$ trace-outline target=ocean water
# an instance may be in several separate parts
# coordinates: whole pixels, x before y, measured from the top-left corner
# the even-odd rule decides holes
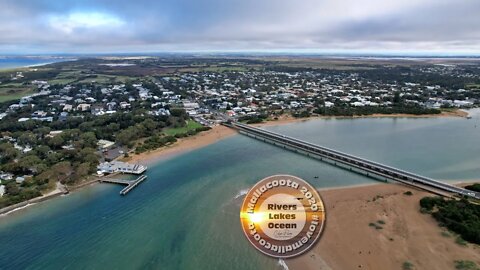
[[[0,217],[0,269],[136,269],[282,269],[279,261],[262,255],[251,246],[244,236],[239,223],[239,210],[242,198],[241,194],[261,178],[274,174],[292,174],[302,178],[319,188],[375,183],[373,180],[241,135],[237,135],[200,149],[160,161],[149,167],[147,180],[123,198],[118,193],[122,187],[108,184],[99,184],[69,195],[29,207],[5,217]],[[457,118],[394,119],[386,118],[313,120],[281,126],[273,126],[268,129],[405,169],[438,179],[460,181],[480,178],[480,116],[469,120]]]
[[[17,68],[30,66],[47,64],[51,63],[60,62],[68,60],[67,58],[63,58],[41,57],[42,56],[34,57],[11,56],[10,56],[0,56],[0,70],[5,69]]]

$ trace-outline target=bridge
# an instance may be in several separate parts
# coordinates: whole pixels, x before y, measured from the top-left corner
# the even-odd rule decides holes
[[[224,122],[223,125],[236,129],[241,133],[251,137],[302,153],[307,155],[316,157],[321,160],[330,161],[337,165],[341,164],[351,170],[356,169],[366,173],[367,176],[375,176],[399,182],[429,191],[440,195],[453,194],[470,197],[476,199],[480,199],[480,193],[472,191],[419,175],[376,162],[345,153],[332,149],[280,134],[262,129],[254,127],[237,122]]]

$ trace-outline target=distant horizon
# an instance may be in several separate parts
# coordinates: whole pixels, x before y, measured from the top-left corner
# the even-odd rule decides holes
[[[413,52],[365,52],[361,51],[339,52],[323,52],[301,51],[261,50],[232,50],[216,51],[169,51],[147,52],[88,52],[81,52],[77,53],[73,52],[63,53],[46,52],[42,53],[31,53],[27,52],[9,53],[0,54],[0,57],[81,57],[99,57],[118,56],[122,57],[135,56],[172,56],[176,55],[189,56],[264,56],[300,56],[323,57],[349,57],[372,58],[480,58],[480,53],[447,52],[443,53]]]

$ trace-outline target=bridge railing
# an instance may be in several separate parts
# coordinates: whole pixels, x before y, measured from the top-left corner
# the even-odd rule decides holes
[[[362,166],[366,167],[370,166],[374,169],[381,170],[396,174],[396,177],[404,177],[404,180],[409,180],[432,186],[437,188],[464,195],[480,198],[480,194],[461,188],[450,185],[436,180],[389,166],[352,155],[326,147],[317,145],[301,140],[284,135],[239,123],[232,123],[231,125],[242,129],[261,134],[268,137],[273,137],[282,142],[290,144],[293,143],[300,144],[295,147],[303,147],[311,150],[315,152],[319,151],[323,155],[327,156],[332,155],[341,161],[344,159],[350,159],[344,163],[363,163]]]

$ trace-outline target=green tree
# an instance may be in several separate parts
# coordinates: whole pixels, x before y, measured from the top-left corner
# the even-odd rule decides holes
[[[13,160],[20,155],[20,151],[14,148],[14,146],[10,143],[1,143],[0,146],[0,160],[2,164],[8,163],[9,162]]]
[[[33,173],[35,174],[40,173],[46,169],[46,166],[38,156],[34,155],[28,155],[19,159],[18,163],[17,164],[22,173]]]
[[[50,147],[57,149],[64,145],[65,143],[65,139],[64,141],[63,136],[58,135],[51,138],[49,138],[47,142]]]
[[[78,148],[85,148],[87,147],[92,148],[96,148],[97,146],[97,140],[96,136],[94,132],[87,132],[82,134],[81,134],[79,139],[77,142]]]
[[[30,132],[23,132],[22,135],[19,136],[17,142],[21,145],[35,145],[37,141],[36,135],[34,133]]]
[[[400,103],[401,99],[400,94],[400,92],[395,92],[393,100],[393,103]]]
[[[58,181],[64,183],[69,182],[69,179],[73,172],[71,164],[69,161],[62,161],[52,166],[52,171],[54,172],[53,177]]]

